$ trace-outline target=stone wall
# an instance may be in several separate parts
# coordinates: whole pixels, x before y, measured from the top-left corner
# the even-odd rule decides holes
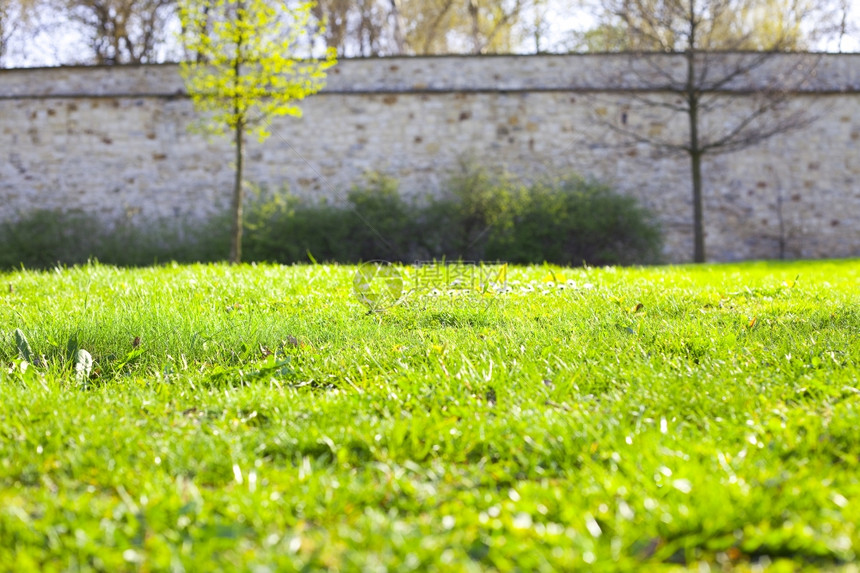
[[[686,133],[685,118],[638,105],[645,98],[672,102],[668,95],[644,91],[653,61],[622,56],[581,56],[412,57],[346,60],[331,71],[326,91],[303,102],[304,117],[275,120],[268,141],[249,145],[248,179],[275,187],[288,186],[295,194],[339,198],[370,169],[399,177],[404,194],[436,193],[463,158],[534,177],[574,171],[604,180],[657,212],[666,230],[666,259],[679,262],[689,260],[692,251],[689,161],[642,144],[630,145],[608,125],[634,127],[657,136],[682,140]],[[192,220],[206,217],[228,205],[232,174],[230,141],[190,132],[195,115],[175,65],[103,68],[60,68],[0,71],[0,220],[41,208],[97,213],[107,225],[120,222],[143,223],[153,219]],[[754,73],[737,79],[712,98],[720,109],[706,120],[704,129],[729,127],[753,101],[749,89],[787,73],[802,74],[815,61],[815,75],[802,79],[782,114],[803,109],[812,124],[737,153],[709,157],[704,164],[707,242],[710,260],[777,258],[781,239],[788,257],[843,257],[860,255],[860,55],[779,56]],[[682,70],[682,58],[654,55],[662,69]]]

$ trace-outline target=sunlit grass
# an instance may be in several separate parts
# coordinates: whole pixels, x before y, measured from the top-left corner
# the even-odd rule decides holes
[[[352,296],[354,266],[176,266],[131,270],[99,266],[0,275],[0,568],[7,570],[279,570],[333,568],[344,570],[581,570],[711,566],[716,569],[771,564],[833,568],[853,562],[860,544],[860,261],[618,269],[510,268],[506,294],[465,297],[411,295],[400,306],[372,314]],[[75,373],[75,350],[84,348],[94,360],[84,377]],[[33,350],[29,365],[23,361],[14,331],[19,328]]]

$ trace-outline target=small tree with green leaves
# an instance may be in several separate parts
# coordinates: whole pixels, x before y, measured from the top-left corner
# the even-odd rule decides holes
[[[232,218],[230,262],[234,264],[241,261],[244,161],[246,133],[256,134],[261,142],[268,137],[271,118],[284,115],[301,116],[297,102],[323,88],[325,79],[325,70],[336,63],[334,50],[328,50],[322,58],[297,59],[296,55],[302,50],[310,55],[317,38],[308,32],[313,2],[286,2],[281,0],[179,0],[179,11],[183,46],[191,59],[180,66],[187,90],[197,110],[206,114],[202,127],[209,133],[232,135],[235,149],[235,175],[231,212]]]

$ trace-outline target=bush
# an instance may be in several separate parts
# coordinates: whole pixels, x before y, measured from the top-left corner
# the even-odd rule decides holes
[[[465,165],[450,177],[445,193],[415,204],[402,198],[395,178],[370,173],[362,184],[351,188],[343,204],[302,200],[288,193],[258,187],[251,195],[245,213],[244,260],[289,263],[313,261],[350,263],[378,259],[407,262],[436,259],[459,260],[502,260],[514,263],[550,263],[562,265],[648,263],[658,261],[662,237],[652,217],[632,198],[615,194],[605,185],[576,176],[528,183],[507,174]],[[96,258],[104,263],[125,266],[145,265],[160,261],[203,262],[222,260],[229,250],[227,214],[197,224],[159,223],[142,226],[118,225],[110,231],[86,214],[37,211],[15,223],[0,224],[0,269],[22,265],[41,269],[58,263],[73,264]]]
[[[484,169],[464,166],[463,170],[451,178],[447,194],[429,204],[425,219],[426,244],[433,255],[450,259],[487,260],[503,260],[514,263],[547,262],[562,265],[579,265],[585,263],[595,265],[646,263],[658,261],[663,238],[654,218],[632,198],[614,193],[607,186],[575,175],[553,181],[543,180],[528,185],[507,174],[493,174]]]
[[[488,235],[493,230],[500,230],[508,226],[510,215],[518,198],[523,195],[524,190],[521,183],[505,173],[495,174],[484,168],[463,164],[460,171],[453,174],[449,179],[447,188],[439,198],[431,200],[425,209],[423,219],[423,244],[430,257],[469,260],[484,260]]]
[[[633,198],[616,194],[603,184],[572,176],[553,183],[538,182],[519,195],[503,224],[494,228],[488,237],[485,256],[491,259],[502,259],[513,263],[546,262],[567,266],[583,264],[598,265],[631,264],[657,261],[659,257],[662,240],[659,228],[648,213]]]
[[[287,263],[307,260],[309,252],[315,260],[345,262],[380,259],[410,262],[423,259],[502,260],[517,263],[547,262],[561,265],[646,263],[658,260],[662,237],[652,217],[632,198],[614,194],[607,186],[575,176],[528,185],[510,175],[464,165],[461,170],[450,177],[446,192],[419,205],[407,203],[399,193],[396,180],[376,174],[369,175],[364,185],[352,188],[344,206],[304,203],[286,194],[271,194],[253,204],[249,215],[246,251],[248,259]]]
[[[375,259],[397,260],[404,261],[415,255],[417,242],[414,225],[416,216],[416,210],[401,197],[396,180],[379,174],[369,174],[364,185],[353,187],[347,195],[347,204],[338,206],[327,202],[309,203],[287,193],[273,193],[267,190],[258,190],[247,211],[244,250],[246,260],[286,263],[306,262],[311,258],[320,262],[337,262],[350,263]]]
[[[70,264],[86,262],[86,253],[92,249],[92,238],[93,222],[83,215],[75,213],[61,213],[45,210],[38,210],[30,213],[15,222],[3,222],[0,226],[0,268],[11,268],[22,264],[32,268],[44,268],[55,265],[59,260]]]
[[[35,269],[49,268],[59,264],[71,265],[84,263],[91,259],[96,259],[103,263],[121,266],[141,266],[166,261],[189,262],[207,262],[220,260],[230,244],[225,217],[217,217],[207,222],[188,225],[177,223],[156,222],[145,225],[117,224],[112,230],[94,216],[79,212],[60,212],[48,210],[36,210],[15,221],[0,222],[0,269],[9,269],[22,266]]]

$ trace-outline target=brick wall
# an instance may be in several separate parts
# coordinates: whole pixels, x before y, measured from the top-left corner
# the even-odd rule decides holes
[[[667,260],[688,261],[692,250],[689,164],[683,157],[667,156],[646,145],[621,146],[622,138],[605,125],[609,120],[669,139],[685,138],[685,118],[636,105],[643,97],[672,99],[663,94],[642,92],[652,61],[621,56],[530,56],[391,58],[343,61],[330,72],[327,90],[303,102],[304,117],[275,120],[268,141],[249,145],[248,180],[311,196],[340,197],[370,169],[397,176],[407,196],[436,192],[463,158],[534,177],[574,171],[603,180],[655,210],[665,227]],[[194,220],[207,217],[228,205],[232,174],[230,140],[203,136],[188,129],[196,116],[174,65],[58,69],[0,70],[0,219],[9,219],[37,208],[80,210],[98,214],[106,225],[162,219]],[[726,87],[720,110],[707,118],[705,128],[730,123],[752,102],[749,89],[783,73],[803,73],[814,60],[816,70],[789,100],[787,108],[808,110],[811,125],[740,152],[708,158],[704,165],[707,242],[710,260],[776,258],[781,236],[789,257],[860,257],[860,55],[782,56]],[[683,73],[682,58],[655,55],[661,68]]]

